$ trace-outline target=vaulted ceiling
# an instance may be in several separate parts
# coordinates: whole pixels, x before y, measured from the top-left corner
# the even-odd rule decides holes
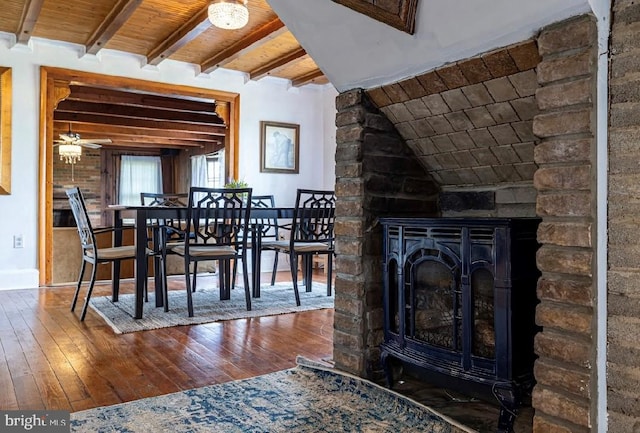
[[[221,68],[244,72],[254,81],[269,75],[289,80],[293,86],[328,83],[326,77],[270,7],[265,0],[252,0],[247,3],[249,10],[249,24],[240,30],[222,30],[210,24],[206,11],[211,0],[3,0],[0,10],[0,31],[15,35],[15,43],[27,45],[32,38],[42,38],[81,45],[88,55],[99,54],[102,49],[123,51],[144,57],[148,65],[158,65],[168,59],[199,65],[201,73],[209,73]]]

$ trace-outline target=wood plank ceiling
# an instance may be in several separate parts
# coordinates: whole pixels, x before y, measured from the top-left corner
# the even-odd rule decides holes
[[[145,57],[148,65],[158,65],[169,59],[198,65],[203,74],[224,68],[246,73],[252,81],[268,76],[290,80],[292,86],[329,83],[326,77],[264,0],[248,0],[249,24],[240,30],[223,30],[211,25],[207,17],[208,0],[3,0],[0,10],[0,32],[14,34],[17,44],[27,44],[31,38],[40,38],[82,45],[87,54],[97,54],[103,49],[116,50]],[[156,145],[160,147],[181,148],[222,141],[224,133],[215,111],[215,101],[198,101],[141,94],[122,91],[74,86],[69,98],[61,103],[55,113],[55,134],[66,132],[70,127],[84,138],[110,138],[120,146]]]

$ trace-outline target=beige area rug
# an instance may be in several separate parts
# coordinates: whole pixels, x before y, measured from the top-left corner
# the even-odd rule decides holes
[[[275,315],[334,307],[334,297],[326,295],[326,284],[313,282],[312,292],[306,292],[304,286],[299,286],[301,305],[296,306],[292,283],[276,283],[273,287],[268,284],[261,286],[261,298],[252,298],[252,311],[247,311],[243,288],[237,287],[232,291],[230,300],[220,301],[218,288],[199,289],[193,294],[194,310],[194,317],[188,317],[186,290],[169,290],[169,312],[164,312],[163,307],[155,308],[155,298],[153,292],[149,294],[149,301],[144,304],[143,319],[134,320],[133,316],[135,307],[133,294],[120,294],[118,302],[112,302],[110,296],[91,298],[90,305],[112,328],[118,334],[182,325],[189,325],[236,319]],[[197,285],[202,286],[199,280]]]

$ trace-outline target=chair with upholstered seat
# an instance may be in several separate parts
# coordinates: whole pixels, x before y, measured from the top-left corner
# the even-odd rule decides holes
[[[95,284],[98,264],[109,263],[113,264],[112,297],[113,302],[118,302],[120,275],[120,262],[124,260],[135,260],[135,245],[98,248],[95,235],[103,233],[114,232],[116,228],[93,229],[82,192],[79,188],[75,187],[66,191],[72,213],[76,222],[82,250],[82,263],[76,289],[70,310],[74,312],[81,288],[87,263],[92,264],[92,271],[80,320],[84,321],[93,289]],[[151,250],[147,250],[147,254],[151,254]]]
[[[237,188],[233,189],[217,188],[191,187],[187,209],[186,235],[182,244],[173,248],[173,253],[184,256],[188,314],[190,318],[194,316],[190,271],[190,265],[193,261],[195,273],[195,264],[200,261],[218,261],[220,300],[230,299],[231,279],[231,261],[241,260],[243,265],[244,288],[247,310],[251,310],[251,295],[248,275],[247,256],[247,237],[251,207],[251,188]],[[168,301],[165,293],[165,309],[168,309]]]
[[[332,268],[334,252],[334,239],[335,205],[336,199],[334,191],[320,190],[298,189],[292,222],[290,239],[271,242],[271,247],[289,255],[291,275],[295,294],[296,305],[300,306],[300,298],[298,288],[298,259],[302,258],[302,267],[303,281],[307,291],[311,291],[312,283],[313,257],[319,255],[327,255],[327,297],[332,294]]]

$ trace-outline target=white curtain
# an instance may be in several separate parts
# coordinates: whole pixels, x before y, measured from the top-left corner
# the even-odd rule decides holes
[[[163,193],[162,182],[162,173],[161,158],[157,156],[145,156],[121,155],[120,173],[119,204],[128,205],[141,205],[140,192]]]
[[[191,157],[191,186],[202,187],[207,187],[207,159],[205,155],[197,155]]]

